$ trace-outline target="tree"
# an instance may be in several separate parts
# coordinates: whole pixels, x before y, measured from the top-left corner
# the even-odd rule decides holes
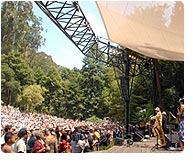
[[[90,58],[84,58],[84,62],[85,64],[81,70],[82,77],[80,78],[79,83],[80,87],[84,94],[85,99],[84,102],[84,109],[86,110],[83,110],[84,114],[84,117],[89,117],[95,115],[98,117],[102,117],[103,115],[101,114],[106,114],[105,106],[104,108],[102,102],[101,96],[102,98],[102,92],[104,88],[104,79],[103,66],[94,62],[96,61]]]
[[[2,54],[1,57],[2,60],[1,61],[2,66],[1,67],[2,71],[1,76],[2,76],[1,81],[1,87],[2,87],[1,91],[2,97],[8,105],[9,104],[16,105],[16,97],[17,95],[21,90],[23,86],[29,85],[34,83],[34,79],[33,72],[25,61],[22,54],[16,51],[6,54]]]
[[[177,112],[177,107],[179,98],[184,97],[184,62],[174,61],[161,61],[160,59],[159,63],[160,73],[160,79],[162,83],[162,90],[163,88],[162,94],[163,98],[163,102],[166,108],[166,111],[172,111],[175,115]]]
[[[106,110],[106,114],[105,112],[104,116],[109,116],[113,119],[120,122],[123,122],[124,118],[124,104],[123,99],[121,95],[120,89],[118,85],[119,81],[116,77],[114,71],[113,67],[105,67],[104,72],[104,87],[102,93],[101,99],[103,104],[103,108],[107,109]]]
[[[2,54],[1,56],[2,60],[2,64],[7,64],[14,72],[14,79],[18,81],[19,81],[21,86],[33,84],[34,82],[34,77],[33,72],[26,62],[23,55],[19,52],[18,51],[14,51],[7,54]]]
[[[74,81],[69,83],[67,90],[66,88],[65,97],[66,101],[65,106],[65,111],[67,115],[68,118],[79,119],[83,119],[86,112],[86,110],[84,106],[84,101],[85,97],[83,92],[80,87],[78,83],[74,80]]]
[[[19,93],[20,87],[20,82],[16,80],[15,79],[14,77],[15,73],[13,69],[11,69],[7,63],[2,63],[1,68],[2,69],[1,72],[1,97],[4,102],[8,105],[10,105],[15,102],[17,93]]]
[[[40,53],[30,53],[26,59],[30,67],[34,70],[41,69],[43,73],[44,72],[47,76],[48,72],[52,69],[50,68],[57,68],[57,67],[56,63],[52,60],[52,57],[43,52],[38,52]]]
[[[41,31],[43,31],[43,29],[41,26],[41,19],[36,17],[33,12],[32,10],[33,6],[31,1],[5,1],[2,3],[1,10],[1,52],[6,54],[12,51],[17,50],[21,52],[27,56],[28,52],[37,50],[44,42],[44,41],[41,35]]]
[[[51,67],[50,70],[46,76],[46,81],[45,79],[44,84],[43,86],[48,90],[45,95],[45,99],[44,104],[46,111],[49,112],[50,115],[54,115],[58,114],[60,106],[60,102],[62,98],[63,94],[62,81],[61,77],[58,71],[59,70],[54,67]]]
[[[26,112],[30,112],[34,113],[35,112],[39,112],[37,113],[41,112],[41,109],[39,109],[42,104],[44,100],[44,97],[43,96],[46,91],[47,90],[43,87],[42,87],[39,85],[33,84],[35,85],[31,85],[24,88],[21,95],[18,95],[17,100],[19,104],[20,107]]]

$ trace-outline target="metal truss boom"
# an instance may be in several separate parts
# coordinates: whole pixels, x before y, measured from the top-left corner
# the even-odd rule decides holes
[[[129,129],[130,117],[130,110],[129,106],[132,89],[133,82],[135,77],[139,75],[144,75],[145,72],[152,72],[152,58],[147,58],[131,50],[127,49],[123,47],[112,45],[112,43],[107,40],[103,40],[97,37],[96,36],[78,3],[78,1],[34,1],[39,7],[51,20],[74,44],[85,56],[92,57],[97,61],[103,62],[110,66],[116,67],[118,69],[122,72],[122,76],[119,77],[120,81],[120,87],[125,103],[125,119],[126,135],[130,133]],[[149,74],[142,82],[150,76]]]
[[[45,1],[47,2],[39,1],[35,1],[35,2],[39,7],[56,25],[79,49],[84,55],[86,55],[91,47],[95,44],[96,40],[96,39],[95,35],[86,18],[84,14],[79,6],[77,1]]]

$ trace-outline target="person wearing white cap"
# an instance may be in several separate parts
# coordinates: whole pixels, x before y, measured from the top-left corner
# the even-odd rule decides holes
[[[163,147],[166,146],[166,142],[164,133],[162,127],[162,115],[159,107],[157,107],[153,110],[155,110],[156,114],[155,116],[151,117],[151,120],[155,120],[154,125],[152,129],[152,131],[155,137],[156,136],[157,136],[159,141],[160,141],[160,145]]]

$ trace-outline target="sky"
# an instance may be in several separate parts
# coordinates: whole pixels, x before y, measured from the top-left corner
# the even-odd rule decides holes
[[[41,47],[38,51],[40,52],[42,51],[51,56],[54,62],[58,65],[72,69],[75,67],[79,69],[81,69],[83,64],[82,60],[84,56],[81,52],[66,36],[46,15],[33,1],[33,10],[35,15],[42,18],[42,27],[48,32],[43,32],[42,35],[46,40],[45,45]],[[101,18],[97,7],[95,1],[79,1],[79,4],[91,26],[96,35],[105,38],[107,38],[106,33],[106,31]]]

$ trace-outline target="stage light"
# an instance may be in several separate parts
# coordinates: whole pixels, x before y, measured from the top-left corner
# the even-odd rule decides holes
[[[78,4],[78,1],[72,1],[73,4],[78,12],[80,12],[80,8]]]

